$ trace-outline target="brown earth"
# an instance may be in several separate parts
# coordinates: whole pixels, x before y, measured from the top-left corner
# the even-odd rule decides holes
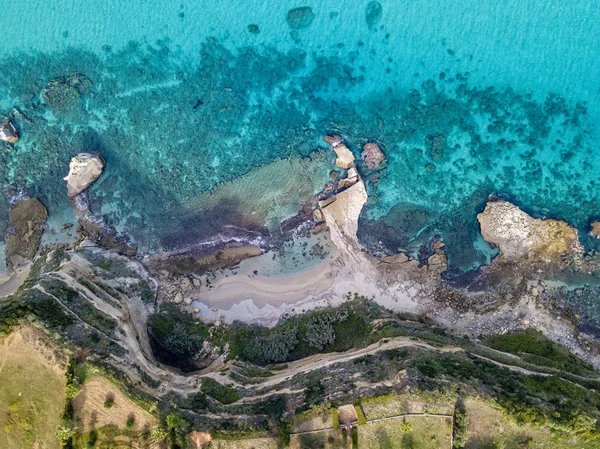
[[[107,380],[99,377],[93,377],[85,382],[81,391],[73,401],[76,425],[79,432],[87,432],[94,429],[98,429],[112,425],[124,430],[127,420],[134,417],[134,424],[131,430],[135,432],[150,429],[157,425],[157,421],[154,417],[128,398],[113,384]],[[105,402],[112,397],[113,405],[109,408],[105,407]]]

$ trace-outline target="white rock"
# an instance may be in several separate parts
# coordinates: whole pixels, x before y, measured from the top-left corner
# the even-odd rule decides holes
[[[516,206],[506,201],[489,201],[483,212],[477,215],[484,241],[495,243],[500,249],[503,260],[516,260],[534,256],[543,260],[554,260],[558,255],[567,254],[583,253],[583,248],[578,239],[577,230],[571,227],[564,221],[549,219],[535,219],[522,211]]]
[[[181,293],[177,293],[175,297],[174,301],[176,304],[180,304],[183,300],[183,295]]]
[[[185,297],[183,301],[186,305],[190,305],[192,303],[192,299],[189,297]]]
[[[67,181],[68,197],[75,197],[84,191],[95,181],[99,178],[103,171],[104,167],[104,162],[99,154],[87,153],[80,153],[72,159],[69,165],[69,174],[63,179]]]
[[[337,166],[346,170],[354,166],[355,159],[353,154],[344,144],[340,144],[333,147],[333,149],[337,155],[336,164]]]
[[[193,285],[196,287],[200,287],[201,285],[201,283],[199,279],[193,278]]]
[[[16,128],[10,120],[6,119],[0,123],[0,140],[6,141],[10,143],[13,143],[17,141],[19,137]]]

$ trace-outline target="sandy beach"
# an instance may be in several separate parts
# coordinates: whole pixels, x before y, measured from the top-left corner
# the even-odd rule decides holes
[[[419,268],[416,262],[403,258],[387,263],[375,258],[357,242],[358,217],[367,199],[367,192],[362,180],[337,195],[335,201],[322,209],[331,240],[336,249],[331,258],[309,269],[286,276],[262,276],[232,275],[220,278],[214,285],[202,288],[191,306],[199,309],[198,315],[207,321],[220,320],[230,323],[236,320],[272,325],[284,314],[304,311],[320,307],[336,306],[345,301],[348,294],[356,294],[374,299],[381,305],[399,311],[416,312],[419,306],[416,299],[430,289],[426,278],[434,279],[438,271]]]

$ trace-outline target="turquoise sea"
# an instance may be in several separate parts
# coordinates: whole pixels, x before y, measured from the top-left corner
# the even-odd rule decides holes
[[[106,158],[108,168],[89,193],[94,211],[138,243],[142,252],[170,249],[213,239],[225,229],[232,234],[247,229],[263,235],[276,233],[280,222],[296,214],[327,181],[334,155],[323,157],[321,137],[332,132],[341,133],[358,156],[365,141],[378,141],[387,156],[387,166],[374,173],[363,171],[368,180],[369,200],[360,220],[359,238],[378,255],[406,251],[425,256],[430,239],[442,234],[447,246],[450,277],[488,263],[493,253],[480,237],[476,218],[491,193],[507,198],[535,216],[565,219],[585,234],[590,220],[599,217],[600,133],[600,8],[596,0],[565,2],[561,0],[460,0],[300,1],[214,0],[165,2],[153,0],[21,0],[0,15],[0,114],[17,107],[22,138],[11,148],[0,142],[0,181],[6,194],[0,197],[0,231],[6,232],[9,201],[23,192],[40,197],[50,213],[47,241],[62,241],[69,237],[59,226],[74,221],[63,180],[71,157],[82,151],[100,151]],[[46,105],[40,91],[53,78],[81,73],[91,80],[91,88],[60,110]],[[293,168],[279,159],[308,157]],[[594,248],[595,242],[583,236],[587,248]]]

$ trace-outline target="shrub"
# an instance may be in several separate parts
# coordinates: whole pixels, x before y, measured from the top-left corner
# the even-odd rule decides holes
[[[409,422],[407,422],[404,418],[401,424],[401,431],[404,433],[409,433],[413,431],[413,424]]]
[[[104,403],[104,407],[107,408],[112,408],[114,405],[114,399],[112,398],[107,398]]]
[[[135,418],[133,417],[129,417],[126,422],[125,427],[128,429],[132,429],[135,423]]]
[[[182,311],[172,304],[163,304],[159,312],[151,315],[148,319],[148,330],[153,342],[158,346],[157,357],[166,363],[174,364],[185,363],[198,354],[202,348],[205,340],[208,336],[208,330],[206,326],[195,319],[191,314]]]
[[[306,328],[306,339],[310,347],[314,348],[320,351],[325,347],[333,345],[336,338],[336,333],[334,327],[334,323],[341,323],[347,320],[349,315],[349,311],[347,307],[341,308],[323,312],[317,312],[309,318]]]
[[[190,427],[190,423],[186,419],[182,418],[179,414],[175,413],[170,413],[166,418],[166,422],[168,430],[168,434],[172,448],[182,448],[186,447],[187,437]]]
[[[160,442],[166,439],[169,434],[168,430],[163,427],[159,426],[153,430],[151,435],[151,439],[156,442]]]
[[[61,442],[69,442],[76,433],[74,424],[72,420],[66,420],[61,423],[57,429],[57,436]]]
[[[233,403],[240,399],[241,397],[240,393],[232,387],[226,386],[221,384],[212,378],[205,378],[202,382],[201,391],[217,400],[223,404],[226,405]]]
[[[231,352],[233,356],[238,356],[242,359],[258,365],[267,365],[271,363],[279,363],[287,361],[291,352],[297,344],[297,327],[277,326],[273,329],[269,329],[258,326],[247,326],[236,324],[234,327],[234,331],[231,344]]]
[[[523,331],[517,331],[503,335],[497,335],[486,337],[483,341],[490,347],[497,350],[510,353],[521,356],[526,361],[538,365],[551,367],[577,374],[585,374],[586,371],[593,372],[593,367],[588,364],[564,347],[550,340],[540,332],[534,329],[528,329]]]
[[[457,405],[454,412],[454,417],[453,436],[454,448],[459,449],[463,449],[466,445],[468,438],[468,419],[466,409],[463,405]]]

